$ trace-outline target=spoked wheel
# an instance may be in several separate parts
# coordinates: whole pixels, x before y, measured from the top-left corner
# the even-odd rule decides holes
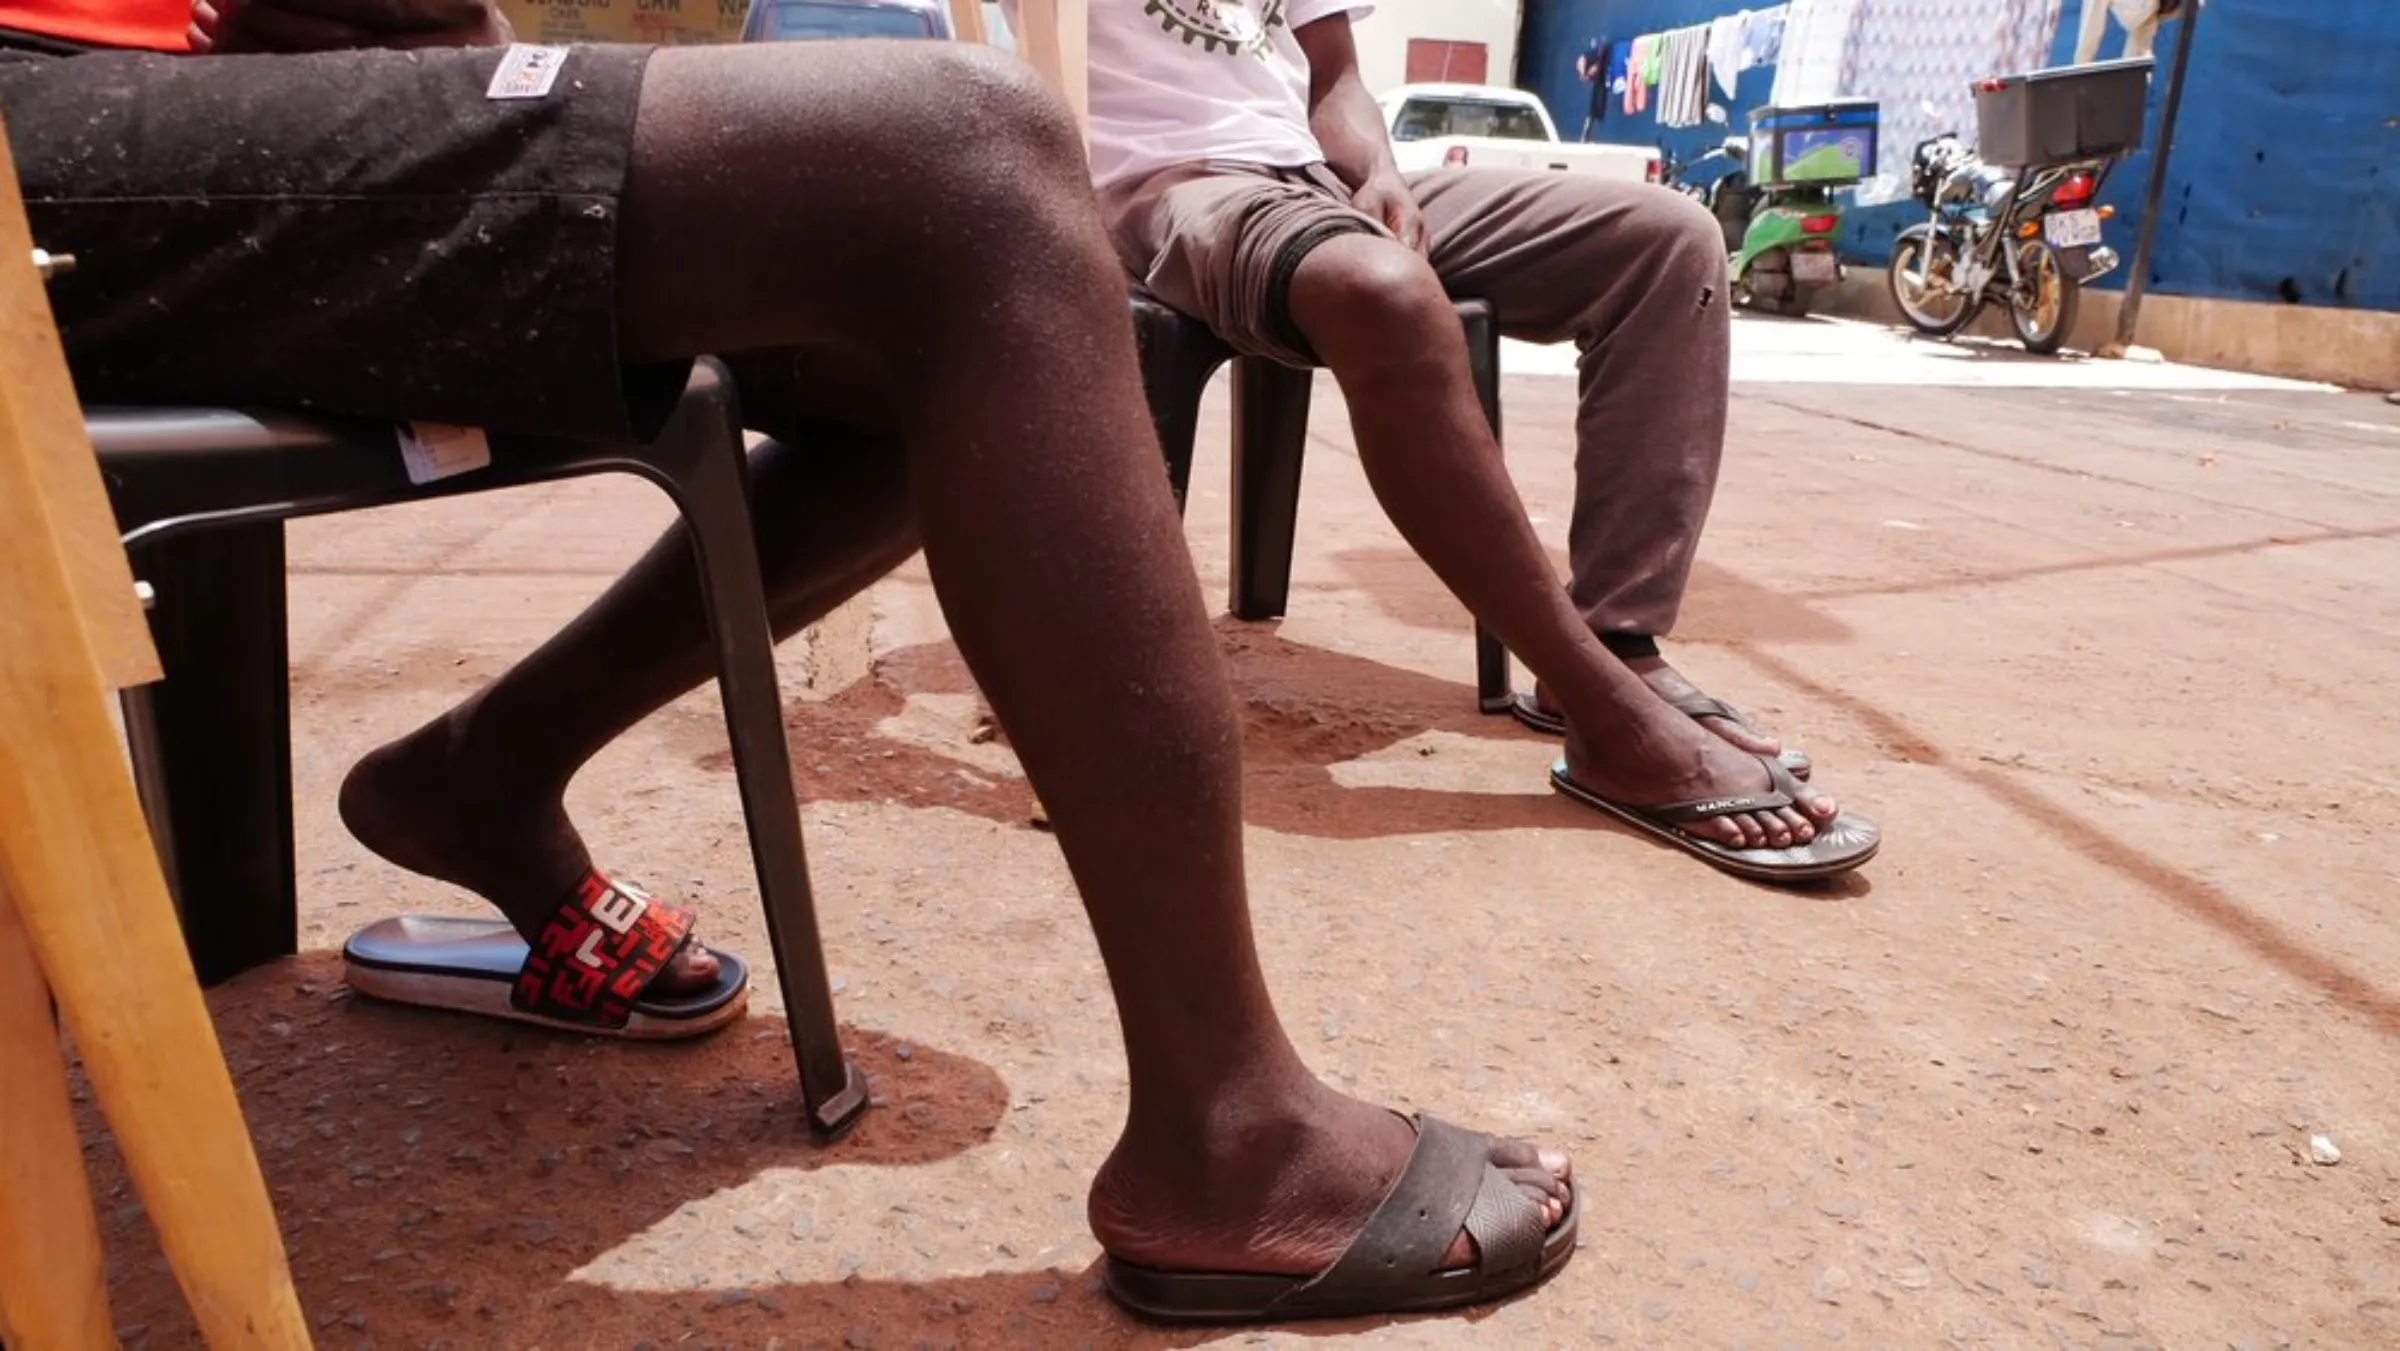
[[[1955,244],[1947,238],[1918,230],[1903,233],[1895,242],[1887,276],[1891,296],[1904,319],[1918,332],[1935,337],[1949,337],[1965,327],[1977,309],[1975,298],[1954,289],[1962,262]]]
[[[2074,326],[2079,308],[2080,286],[2066,276],[2055,248],[2040,240],[2029,240],[2020,245],[2018,253],[2019,270],[2023,280],[2010,296],[2010,318],[2016,333],[2029,354],[2052,355],[2060,350]]]

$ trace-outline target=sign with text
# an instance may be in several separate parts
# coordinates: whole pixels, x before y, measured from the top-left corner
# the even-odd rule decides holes
[[[553,45],[584,43],[636,43],[672,45],[738,42],[749,7],[749,0],[499,0],[521,43]]]

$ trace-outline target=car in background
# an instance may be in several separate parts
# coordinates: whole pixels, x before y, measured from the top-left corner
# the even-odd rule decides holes
[[[1394,145],[1398,167],[1405,173],[1445,167],[1502,167],[1594,175],[1631,181],[1659,182],[1662,167],[1657,151],[1650,147],[1562,142],[1546,109],[1536,95],[1498,86],[1427,83],[1400,86],[1378,100]]]
[[[955,34],[946,0],[752,0],[740,40],[747,42],[860,39],[951,39]],[[994,44],[1006,50],[1014,50],[998,0],[984,0],[985,27]]]
[[[945,40],[953,35],[947,6],[939,0],[752,0],[740,40],[746,42],[869,39]]]

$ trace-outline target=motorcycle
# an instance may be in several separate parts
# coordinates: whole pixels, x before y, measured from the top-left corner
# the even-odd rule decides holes
[[[1804,183],[1752,187],[1749,176],[1750,138],[1735,134],[1687,164],[1669,168],[1669,185],[1707,206],[1724,228],[1734,300],[1767,313],[1796,318],[1808,315],[1818,294],[1840,282],[1844,274],[1835,247],[1843,212],[1829,185]]]
[[[2076,324],[2081,288],[2119,265],[2117,253],[2103,242],[2103,225],[2115,209],[2094,204],[2113,161],[2095,160],[2031,167],[2018,174],[1986,163],[1953,132],[1921,142],[1912,155],[1912,195],[1930,211],[1929,221],[1904,230],[1895,241],[1887,275],[1892,299],[1907,322],[1921,334],[1946,338],[1966,328],[1988,304],[2005,306],[2018,339],[2029,353],[2048,356],[2058,352]]]

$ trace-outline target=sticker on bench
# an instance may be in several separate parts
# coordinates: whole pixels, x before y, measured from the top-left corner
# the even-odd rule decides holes
[[[545,97],[551,90],[568,55],[568,47],[544,46],[518,43],[510,46],[504,54],[487,89],[487,100],[537,99]]]
[[[492,458],[487,434],[480,428],[425,422],[404,423],[398,430],[398,439],[410,483],[421,486],[488,466]]]

